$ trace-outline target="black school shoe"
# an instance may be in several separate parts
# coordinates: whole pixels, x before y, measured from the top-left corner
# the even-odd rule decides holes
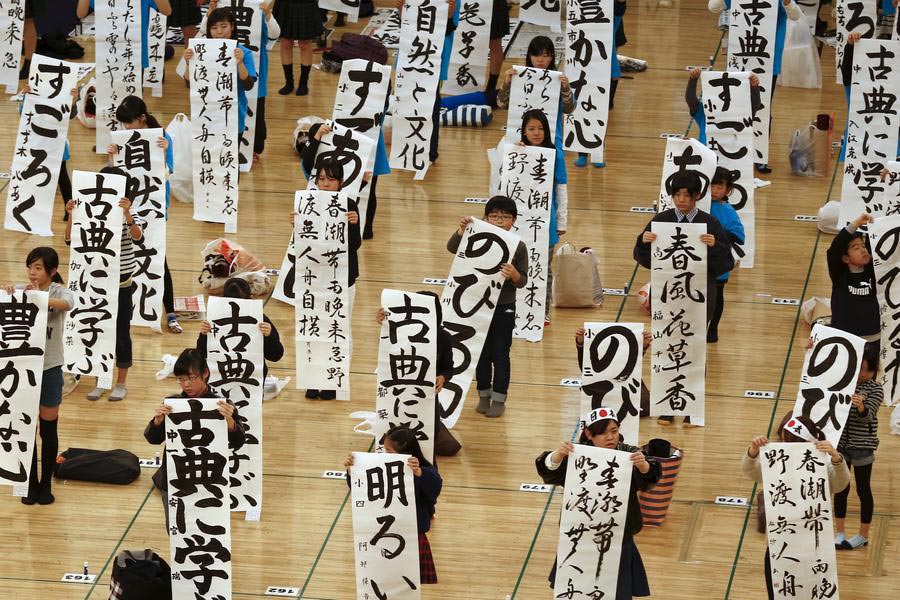
[[[757,172],[764,174],[771,174],[772,170],[767,163],[758,163],[754,165]]]

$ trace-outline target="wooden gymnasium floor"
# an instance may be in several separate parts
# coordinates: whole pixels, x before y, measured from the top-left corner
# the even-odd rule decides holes
[[[632,244],[648,215],[629,212],[631,206],[649,206],[658,190],[665,132],[684,132],[689,122],[683,98],[687,64],[704,64],[714,54],[717,68],[724,66],[715,19],[702,0],[676,0],[673,7],[646,0],[631,2],[625,19],[629,42],[622,53],[648,60],[650,69],[621,81],[608,135],[607,168],[576,169],[569,164],[570,225],[566,240],[596,249],[604,286],[617,288],[628,282],[632,293],[626,298],[611,296],[596,310],[552,310],[553,323],[540,345],[517,340],[513,347],[513,372],[507,414],[499,420],[487,420],[472,410],[472,394],[455,431],[465,446],[459,456],[441,461],[444,489],[430,536],[441,584],[425,587],[424,599],[550,598],[545,578],[554,559],[560,494],[518,492],[520,482],[535,482],[534,456],[573,434],[580,392],[558,385],[562,377],[578,376],[572,333],[583,321],[647,321],[633,294],[649,277],[631,261]],[[831,237],[818,234],[815,224],[795,221],[794,214],[813,214],[840,186],[840,179],[791,177],[787,157],[789,136],[817,113],[835,111],[840,125],[846,116],[842,90],[834,84],[833,50],[825,49],[823,90],[777,89],[771,147],[772,185],[757,191],[757,267],[735,273],[727,289],[727,305],[718,344],[709,347],[707,428],[659,427],[652,418],[641,422],[641,440],[663,436],[685,450],[685,459],[667,522],[660,528],[646,528],[637,538],[656,599],[763,598],[762,560],[765,541],[746,510],[712,504],[716,495],[754,497],[756,488],[740,474],[739,459],[750,437],[767,432],[794,401],[808,328],[798,319],[799,307],[771,304],[771,296],[802,299],[830,294],[824,254]],[[507,114],[500,110],[488,129],[442,129],[440,159],[421,183],[402,171],[381,180],[375,239],[363,245],[354,326],[353,400],[349,403],[308,401],[291,388],[265,405],[265,497],[261,523],[233,519],[235,598],[260,597],[268,585],[297,586],[305,599],[355,598],[351,520],[345,484],[321,478],[322,471],[339,468],[347,452],[367,449],[371,438],[354,434],[348,412],[373,409],[377,330],[373,319],[382,287],[420,290],[422,277],[445,277],[452,260],[443,245],[460,217],[481,208],[462,203],[463,197],[485,195],[489,173],[484,151],[498,141]],[[28,599],[106,598],[112,558],[122,549],[151,548],[169,558],[160,501],[147,473],[127,487],[71,483],[55,485],[55,505],[27,507],[8,496],[0,513],[0,597]],[[304,187],[289,137],[298,116],[330,116],[337,76],[313,70],[310,97],[280,97],[281,71],[277,50],[272,53],[268,105],[269,142],[262,160],[241,182],[239,241],[272,267],[279,267],[290,231],[288,215],[295,189]],[[189,322],[182,336],[134,330],[135,361],[125,402],[86,401],[87,383],[65,398],[60,415],[61,447],[126,448],[146,458],[155,455],[141,433],[159,399],[179,389],[174,380],[155,381],[160,356],[193,345],[198,327]],[[900,486],[887,465],[900,444],[889,432],[889,409],[880,414],[881,447],[874,477],[876,511],[870,547],[837,555],[844,598],[890,598],[893,593],[886,575],[900,568],[897,543],[889,536],[900,524]],[[222,227],[192,221],[190,207],[173,200],[168,245],[177,296],[199,293],[200,251],[207,241],[222,235]],[[44,240],[2,230],[0,281],[24,281],[24,258],[30,247],[50,243],[67,258],[59,219],[56,238]],[[165,124],[190,105],[169,61],[164,99],[150,98],[151,111]],[[285,338],[287,355],[271,369],[278,376],[293,375],[292,310],[272,301],[265,310]],[[74,121],[70,131],[74,169],[97,169],[105,158],[91,153],[93,133]],[[9,165],[17,118],[15,102],[0,103],[0,164]],[[93,587],[58,583],[64,572],[80,572],[84,560],[99,577]],[[744,398],[745,390],[774,390],[776,400]],[[851,494],[849,533],[855,533],[858,503]]]

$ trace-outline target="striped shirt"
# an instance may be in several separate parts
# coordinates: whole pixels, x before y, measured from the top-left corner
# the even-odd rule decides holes
[[[120,259],[120,287],[131,287],[133,276],[138,270],[138,259],[136,253],[136,244],[131,234],[130,227],[124,219],[121,242]],[[140,228],[142,232],[146,229],[146,221],[140,217],[132,215],[134,221]]]
[[[682,213],[681,211],[676,208],[673,209],[675,213],[676,219],[678,223],[685,222],[692,223],[696,217],[699,211],[699,209],[695,206],[692,210],[686,213]]]
[[[883,402],[883,388],[876,380],[867,380],[857,385],[855,392],[864,396],[864,412],[860,413],[856,407],[851,407],[850,414],[844,427],[840,441],[838,445],[838,450],[848,449],[861,450],[875,450],[879,443],[877,432],[878,422],[878,411]]]

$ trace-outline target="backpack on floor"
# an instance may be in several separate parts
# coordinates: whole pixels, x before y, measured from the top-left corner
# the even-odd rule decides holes
[[[332,53],[334,58],[342,61],[352,59],[362,59],[378,63],[383,65],[387,63],[387,50],[383,43],[373,38],[366,36],[357,34],[345,33],[339,41],[335,42],[332,47]]]
[[[168,600],[172,599],[171,580],[171,569],[165,560],[148,548],[144,550],[128,550],[120,552],[116,557],[110,579],[110,600]]]
[[[104,451],[78,448],[71,448],[61,454],[57,459],[58,466],[56,476],[60,479],[67,479],[116,484],[128,484],[140,477],[140,468],[137,456],[126,450],[121,449]]]

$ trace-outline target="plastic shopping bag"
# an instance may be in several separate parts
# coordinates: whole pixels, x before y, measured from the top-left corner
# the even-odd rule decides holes
[[[193,202],[192,184],[193,180],[191,143],[192,137],[192,129],[190,120],[183,112],[174,116],[172,120],[166,128],[166,132],[172,138],[173,148],[174,171],[169,181],[172,195],[179,201],[189,203]]]
[[[788,20],[784,46],[782,56],[782,69],[777,81],[779,85],[788,87],[809,88],[821,88],[822,78],[820,58],[816,48],[814,39],[805,20],[801,19],[795,22]]]

